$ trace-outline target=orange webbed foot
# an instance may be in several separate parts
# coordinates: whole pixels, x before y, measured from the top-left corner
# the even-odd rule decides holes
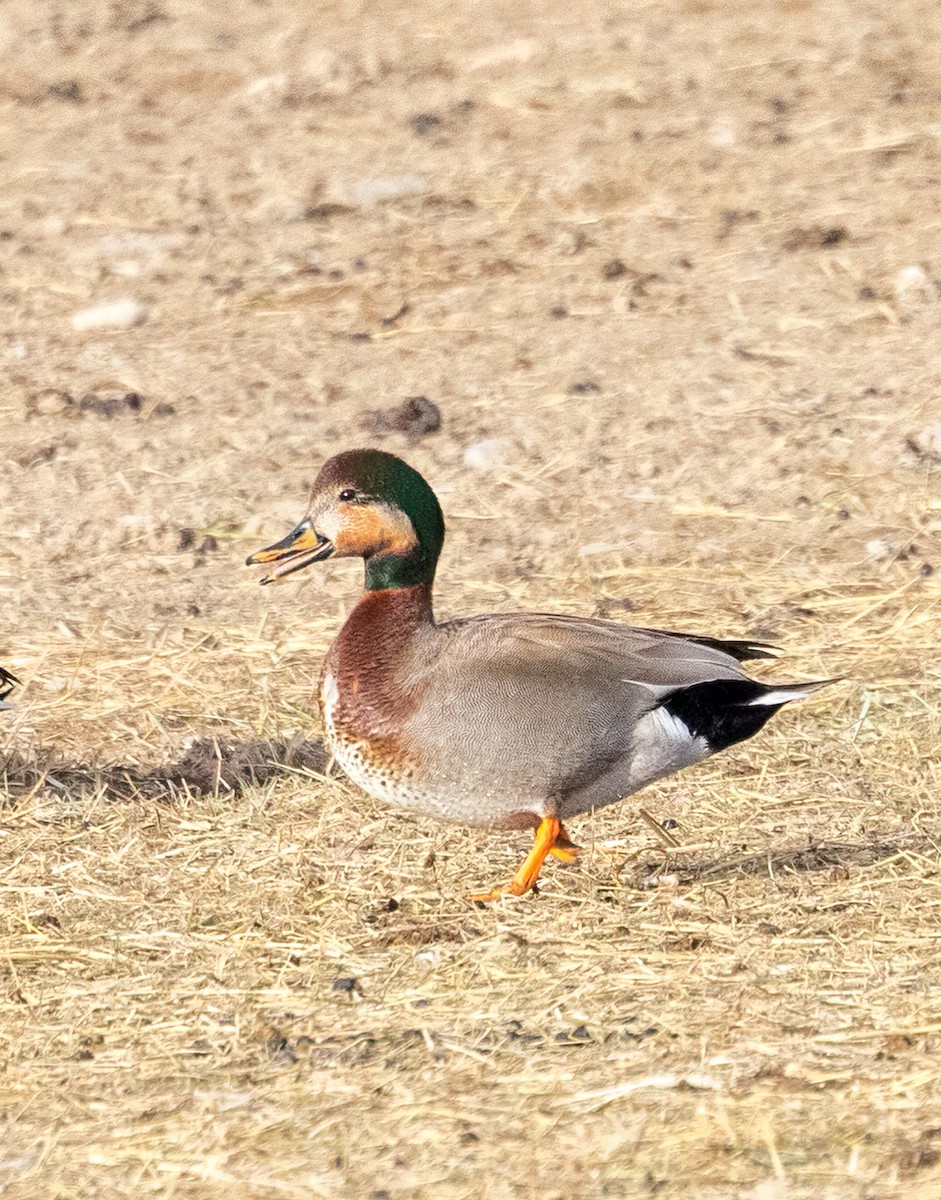
[[[470,898],[474,901],[480,903],[491,903],[506,895],[522,895],[531,890],[535,890],[535,880],[527,887],[517,883],[515,878],[507,884],[495,887],[489,891],[471,894]]]
[[[550,854],[564,862],[573,862],[581,850],[569,838],[561,822],[556,817],[545,817],[535,831],[534,845],[512,879],[508,883],[485,892],[472,894],[471,898],[475,901],[485,903],[492,902],[505,895],[522,895],[535,889],[539,874],[546,857]]]
[[[560,822],[559,829],[555,842],[549,849],[549,854],[566,863],[574,862],[581,853],[583,849],[570,839],[564,826]]]

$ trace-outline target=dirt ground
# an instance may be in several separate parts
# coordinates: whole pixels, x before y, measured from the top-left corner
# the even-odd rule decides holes
[[[855,2],[365,3],[5,0],[0,10],[0,660],[22,679],[16,712],[0,714],[0,756],[8,799],[0,825],[0,1192],[12,1200],[156,1197],[545,1200],[656,1196],[679,1200],[880,1200],[941,1195],[941,964],[938,785],[941,534],[941,32],[936,4]],[[450,522],[437,599],[441,615],[530,606],[773,642],[785,650],[778,678],[847,677],[740,747],[572,828],[588,851],[577,866],[549,865],[540,895],[479,910],[466,897],[515,868],[527,838],[470,832],[388,812],[325,771],[311,691],[324,650],[356,595],[356,564],[329,565],[285,587],[261,589],[242,559],[302,516],[311,479],[327,455],[360,443],[402,452],[437,487]],[[441,411],[438,432],[395,411],[423,396]],[[77,315],[121,300],[116,328]]]

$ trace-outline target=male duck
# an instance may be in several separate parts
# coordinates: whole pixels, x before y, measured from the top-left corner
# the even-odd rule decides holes
[[[11,704],[5,702],[13,687],[20,682],[12,673],[0,666],[0,710],[12,708]]]
[[[365,590],[327,654],[320,682],[320,698],[329,749],[353,781],[370,794],[410,810],[467,824],[496,828],[535,828],[535,844],[510,882],[474,898],[486,900],[533,890],[547,854],[570,862],[578,852],[561,823],[582,812],[621,800],[644,786],[756,733],[781,706],[815,691],[822,683],[763,684],[746,676],[739,662],[769,656],[760,645],[627,626],[603,620],[529,612],[488,614],[436,623],[432,607],[432,583],[445,532],[442,510],[427,481],[400,458],[374,449],[347,450],[327,461],[316,478],[308,516],[281,541],[248,557],[247,564],[279,563],[261,582],[267,584],[329,557],[358,556],[365,560]]]

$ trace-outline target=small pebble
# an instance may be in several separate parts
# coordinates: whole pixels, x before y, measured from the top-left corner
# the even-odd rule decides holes
[[[147,317],[146,309],[135,300],[125,299],[82,310],[72,316],[72,327],[79,332],[98,329],[128,329],[145,321]]]
[[[540,44],[534,37],[518,37],[512,42],[495,42],[468,55],[467,64],[468,71],[485,71],[492,67],[512,66],[520,62],[528,62],[539,52]]]
[[[426,177],[416,174],[395,175],[361,178],[352,182],[347,189],[347,197],[350,203],[360,208],[368,208],[410,197],[422,195],[429,189]]]
[[[893,559],[897,557],[897,552],[884,538],[872,538],[866,542],[865,547],[866,553],[868,557],[879,560]]]
[[[277,224],[299,222],[305,220],[309,205],[302,198],[285,193],[274,193],[266,196],[257,203],[254,207],[252,215],[261,222]]]
[[[469,71],[481,70],[528,62],[541,48],[540,42],[534,38],[518,38],[508,42],[497,42],[472,52],[466,60],[466,66]]]
[[[480,470],[492,470],[502,465],[506,457],[506,442],[502,439],[485,439],[466,448],[463,458],[464,464],[469,467]]]
[[[722,149],[735,145],[738,139],[733,122],[727,118],[718,118],[711,125],[708,132],[708,139],[714,147]]]
[[[908,448],[919,457],[933,461],[941,462],[941,421],[936,421],[928,424],[918,433],[909,437],[907,441]]]
[[[898,307],[905,313],[910,313],[917,309],[924,307],[938,299],[938,289],[934,282],[923,268],[916,265],[901,268],[896,275],[895,288]]]

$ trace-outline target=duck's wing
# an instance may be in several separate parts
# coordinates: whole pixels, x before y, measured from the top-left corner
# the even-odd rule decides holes
[[[742,656],[764,648],[735,641],[730,649],[712,639],[685,636],[598,620],[552,614],[514,613],[468,618],[437,626],[427,658],[413,679],[422,698],[408,724],[431,772],[442,778],[453,774],[455,787],[483,790],[491,778],[499,778],[508,792],[571,797],[577,809],[606,804],[657,778],[755,733],[782,704],[807,694],[814,685],[767,684],[748,678],[739,662]]]
[[[763,659],[775,659],[778,654],[777,648],[767,643],[744,639],[722,639],[709,636],[682,632],[671,631],[653,627],[641,627],[636,631],[663,637],[696,643],[725,653],[739,661],[745,661]]]
[[[681,687],[714,680],[737,680],[747,678],[739,663],[748,658],[773,657],[768,646],[744,641],[730,641],[619,624],[611,621],[558,614],[523,612],[477,616],[457,620],[438,627],[447,637],[448,649],[470,669],[499,671],[508,667],[513,673],[534,674],[548,670],[559,679],[592,678],[598,687],[634,684],[658,698]]]
[[[4,668],[0,666],[0,709],[10,708],[13,706],[5,702],[13,687],[20,682],[13,674]]]

